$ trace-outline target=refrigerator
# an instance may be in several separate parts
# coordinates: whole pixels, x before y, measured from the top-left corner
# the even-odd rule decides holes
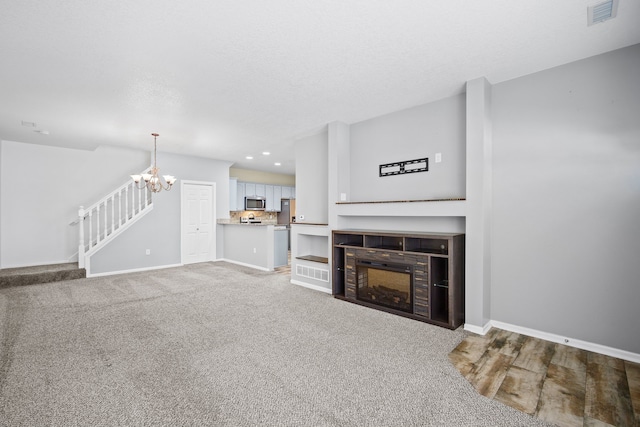
[[[290,222],[295,222],[295,199],[281,199],[281,210],[277,216],[277,221],[278,225],[286,225],[288,233],[288,249],[290,250],[291,246],[290,227]]]
[[[280,225],[288,225],[292,222],[295,222],[295,199],[281,199],[281,210],[277,216],[277,223]]]

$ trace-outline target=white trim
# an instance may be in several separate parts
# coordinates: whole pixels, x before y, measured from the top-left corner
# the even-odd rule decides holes
[[[484,326],[478,326],[465,323],[464,326],[464,330],[480,335],[484,336],[488,333],[492,326],[491,322],[487,322]]]
[[[324,287],[323,287],[292,279],[291,281],[290,279],[290,283],[303,287],[322,292],[324,293],[331,294],[332,290]]]
[[[256,269],[258,270],[265,271],[269,272],[274,270],[270,270],[267,268],[251,264],[241,262],[224,258],[219,260],[220,261],[228,262],[234,264],[243,266]]]
[[[606,346],[549,333],[493,320],[489,322],[493,327],[541,339],[552,342],[558,343],[569,346],[629,361],[636,363],[640,363],[640,354],[635,353]]]
[[[125,270],[92,274],[87,273],[87,278],[99,277],[106,276],[122,274],[133,273],[137,272],[157,270],[170,268],[181,267],[184,265],[182,264],[173,264],[169,265],[156,266],[140,268]]]

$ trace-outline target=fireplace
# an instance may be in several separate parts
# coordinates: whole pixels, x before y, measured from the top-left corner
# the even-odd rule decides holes
[[[356,275],[357,279],[356,294],[356,298],[361,301],[386,307],[393,309],[411,313],[413,312],[413,268],[409,265],[384,263],[359,259],[356,262]]]

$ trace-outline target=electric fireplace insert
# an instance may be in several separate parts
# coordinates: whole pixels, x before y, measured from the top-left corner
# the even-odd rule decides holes
[[[413,269],[411,265],[393,264],[357,259],[356,264],[356,275],[357,279],[356,296],[358,300],[410,313],[412,313],[413,305]]]

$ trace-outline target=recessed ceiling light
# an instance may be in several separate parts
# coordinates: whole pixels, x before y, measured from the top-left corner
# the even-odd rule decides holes
[[[249,160],[253,159],[253,156],[246,156],[246,159]]]
[[[266,156],[270,155],[270,152],[266,151],[262,152],[262,154]]]
[[[276,166],[281,166],[281,163],[279,162],[277,162],[273,164]]]

